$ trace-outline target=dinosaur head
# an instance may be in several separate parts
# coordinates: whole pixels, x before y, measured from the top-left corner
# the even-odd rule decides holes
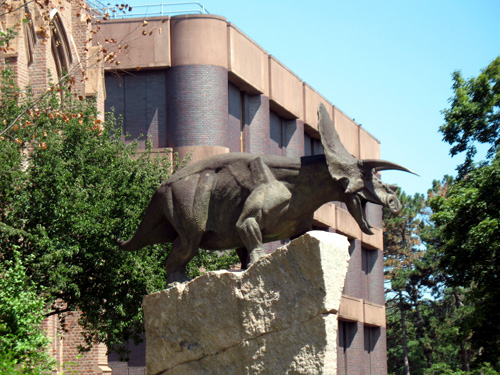
[[[344,201],[350,213],[363,231],[368,234],[373,234],[368,223],[365,210],[367,202],[387,206],[395,216],[401,211],[401,205],[396,195],[396,187],[382,182],[377,175],[379,171],[391,169],[414,173],[406,168],[391,162],[373,159],[358,159],[351,155],[343,145],[324,105],[320,104],[318,111],[319,123],[319,130],[329,171],[333,179],[340,182],[343,189]]]

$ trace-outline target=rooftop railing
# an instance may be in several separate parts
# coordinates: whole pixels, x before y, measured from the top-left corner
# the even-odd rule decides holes
[[[87,2],[96,17],[102,19],[144,18],[151,17],[172,16],[182,14],[209,14],[208,10],[199,2],[185,2],[138,5],[114,4],[109,3],[105,4],[98,0],[87,0]]]

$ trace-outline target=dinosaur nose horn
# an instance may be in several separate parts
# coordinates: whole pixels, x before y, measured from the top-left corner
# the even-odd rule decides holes
[[[398,199],[395,195],[390,195],[387,199],[386,203],[389,209],[392,213],[396,215],[400,212],[402,208],[401,204]]]
[[[374,172],[377,172],[385,170],[398,170],[410,173],[418,176],[418,174],[398,164],[391,162],[383,160],[373,159],[365,159],[361,161],[362,165],[368,168],[370,168],[374,170]]]

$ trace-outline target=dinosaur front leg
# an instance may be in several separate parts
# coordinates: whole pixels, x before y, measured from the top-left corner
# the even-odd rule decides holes
[[[261,231],[259,225],[257,221],[254,217],[249,217],[237,222],[236,226],[240,237],[245,246],[247,250],[247,254],[245,262],[242,261],[242,268],[247,268],[250,266],[261,257],[266,254],[262,246],[262,236]]]
[[[260,185],[250,194],[245,203],[241,214],[236,224],[236,228],[240,237],[248,252],[247,265],[250,266],[261,257],[266,254],[262,246],[263,241],[262,233],[265,229],[265,224],[280,220],[282,214],[288,205],[291,197],[290,191],[286,188],[284,184],[276,180]]]

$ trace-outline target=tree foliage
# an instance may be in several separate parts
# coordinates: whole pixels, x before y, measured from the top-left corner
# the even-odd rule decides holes
[[[52,360],[44,349],[49,342],[42,331],[40,325],[45,316],[46,310],[46,297],[38,294],[39,289],[26,273],[26,269],[17,246],[13,246],[13,259],[2,259],[0,263],[0,368],[3,373],[7,372],[13,374],[46,374],[51,373]]]
[[[67,311],[78,310],[82,312],[80,323],[85,329],[86,343],[103,342],[115,350],[128,339],[138,339],[143,329],[141,303],[143,295],[163,289],[166,284],[165,263],[169,245],[150,246],[133,253],[123,252],[116,247],[116,236],[127,238],[133,234],[154,191],[167,177],[172,167],[168,159],[154,154],[149,146],[147,152],[137,153],[137,142],[125,144],[121,141],[122,133],[113,120],[101,121],[94,102],[72,93],[69,87],[71,82],[54,85],[48,93],[41,98],[33,98],[29,91],[21,92],[14,85],[8,71],[3,71],[0,108],[0,257],[4,260],[11,260],[19,253],[37,295],[45,297],[51,314],[63,315]],[[227,258],[218,254],[205,255],[214,267],[220,266]],[[210,268],[206,261],[200,261],[205,270]],[[193,266],[192,271],[197,273],[199,267]]]
[[[472,170],[465,178],[459,181],[450,189],[447,198],[437,197],[432,202],[432,207],[435,212],[433,218],[438,226],[444,243],[442,248],[443,254],[440,265],[448,276],[448,285],[466,287],[467,293],[465,303],[474,307],[474,312],[462,324],[462,328],[470,332],[470,339],[477,354],[477,361],[485,361],[500,365],[500,329],[497,323],[500,318],[500,292],[498,279],[500,270],[500,155],[497,155],[491,163]]]
[[[399,286],[399,299],[389,299],[387,303],[388,321],[388,346],[389,358],[394,358],[392,372],[403,373],[404,354],[401,338],[405,336],[401,322],[404,313],[406,329],[408,366],[413,374],[496,374],[500,369],[500,289],[498,285],[500,270],[500,97],[500,56],[475,77],[465,80],[458,71],[453,74],[454,95],[450,100],[450,108],[443,111],[446,123],[440,128],[446,142],[451,144],[451,155],[466,152],[465,162],[459,166],[456,180],[446,175],[441,182],[435,180],[426,200],[424,210],[418,215],[420,222],[418,226],[403,212],[402,225],[395,226],[393,219],[386,218],[387,259],[392,288]],[[413,233],[420,242],[419,248],[423,254],[415,259],[411,257],[415,250],[408,252],[404,233]],[[477,144],[485,144],[489,148],[485,161],[475,162]],[[391,262],[405,272],[391,270]],[[417,292],[414,299],[410,294],[416,288]],[[401,227],[408,228],[406,232],[400,231]]]
[[[500,144],[500,56],[494,60],[476,77],[465,80],[459,70],[453,73],[453,85],[454,95],[450,100],[451,106],[443,111],[445,123],[440,129],[444,140],[451,145],[450,154],[454,156],[462,152],[466,153],[465,162],[459,166],[459,175],[464,177],[471,168],[477,151],[476,143],[485,144],[489,146],[487,157],[491,159],[495,156],[497,149]]]
[[[431,219],[432,211],[428,202],[436,197],[446,196],[453,181],[449,176],[445,176],[442,181],[433,181],[433,188],[429,190],[426,199],[420,193],[411,197],[402,192],[398,192],[401,201],[406,207],[398,219],[391,216],[389,211],[384,211],[385,246],[387,251],[385,260],[387,283],[387,300],[386,304],[389,369],[391,373],[421,374],[425,375],[430,368],[444,364],[451,370],[469,370],[470,350],[469,332],[463,327],[462,322],[471,317],[474,310],[465,303],[466,296],[463,288],[449,285],[447,274],[443,272],[440,266],[442,255],[442,242],[439,231]]]
[[[466,151],[466,162],[459,167],[459,178],[450,189],[446,197],[437,197],[430,202],[434,213],[433,217],[443,241],[441,265],[443,272],[448,275],[448,282],[450,286],[466,288],[466,299],[464,303],[474,308],[473,314],[461,322],[461,329],[469,333],[476,363],[489,362],[500,368],[500,329],[496,323],[500,317],[500,292],[498,286],[500,270],[500,89],[500,56],[494,60],[476,77],[464,80],[458,72],[454,73],[454,95],[451,100],[451,108],[444,111],[446,123],[440,129],[446,141],[453,145],[451,152],[453,156],[461,151]],[[475,146],[479,142],[489,147],[486,161],[474,164]]]

